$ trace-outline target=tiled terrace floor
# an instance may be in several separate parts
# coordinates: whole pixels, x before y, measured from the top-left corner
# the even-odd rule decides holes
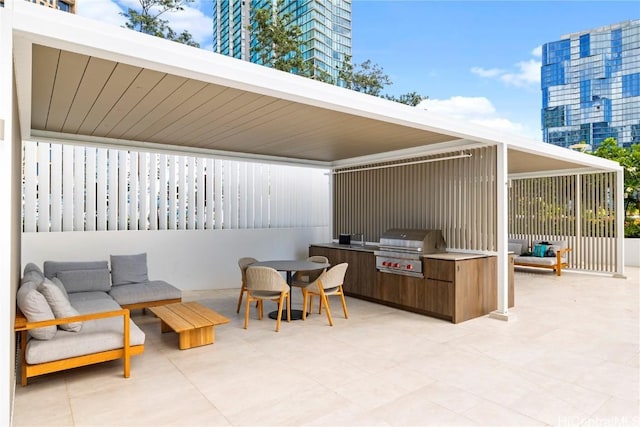
[[[134,319],[147,334],[146,353],[133,359],[131,379],[123,379],[120,361],[32,379],[29,386],[16,388],[14,426],[75,425],[185,425],[302,425],[321,426],[354,425],[491,425],[630,426],[639,424],[639,345],[640,269],[628,268],[626,280],[567,273],[559,278],[549,273],[516,272],[516,321],[505,322],[484,317],[457,325],[349,298],[350,319],[342,319],[338,303],[334,301],[335,327],[328,327],[325,315],[283,324],[280,333],[274,333],[274,321],[267,318],[258,321],[253,310],[248,331],[242,328],[242,316],[235,313],[237,290],[188,292],[184,299],[197,299],[230,318],[232,323],[216,328],[216,344],[182,351],[178,350],[176,334],[160,334],[159,320],[135,312]],[[293,300],[299,304],[300,294],[296,292]]]

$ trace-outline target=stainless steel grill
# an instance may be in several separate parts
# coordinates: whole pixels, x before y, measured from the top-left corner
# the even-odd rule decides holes
[[[399,274],[423,278],[423,255],[428,254],[437,253],[446,251],[446,244],[441,231],[437,230],[391,229],[382,234],[379,243],[379,250],[375,252],[376,258],[376,266],[379,271],[388,273]]]

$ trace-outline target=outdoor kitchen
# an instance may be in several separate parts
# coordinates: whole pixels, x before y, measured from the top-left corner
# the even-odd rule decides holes
[[[401,229],[390,229],[382,233],[378,245],[367,244],[363,239],[359,243],[343,238],[335,242],[312,244],[309,249],[309,256],[326,256],[332,265],[347,262],[349,266],[343,287],[346,295],[457,323],[488,314],[497,308],[497,257],[490,255],[447,251],[446,243],[440,230]],[[513,307],[513,264],[510,264],[509,285],[509,307]]]

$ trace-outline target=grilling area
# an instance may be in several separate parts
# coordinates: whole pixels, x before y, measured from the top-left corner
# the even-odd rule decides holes
[[[112,253],[150,252],[149,269],[196,300],[203,290],[208,298],[223,297],[226,317],[236,326],[235,302],[227,301],[240,285],[237,260],[245,255],[261,259],[301,259],[315,255],[327,256],[331,265],[349,263],[343,289],[354,309],[348,321],[356,324],[379,315],[398,316],[413,327],[422,322],[431,326],[430,332],[474,331],[475,322],[491,322],[484,333],[499,329],[505,333],[513,322],[497,322],[486,315],[510,321],[518,304],[513,267],[507,245],[509,234],[509,191],[511,180],[606,173],[611,177],[611,198],[621,203],[622,169],[615,163],[483,127],[463,123],[398,104],[137,33],[20,2],[0,11],[3,27],[0,76],[4,97],[0,192],[0,240],[7,255],[0,258],[0,312],[5,313],[0,326],[13,330],[17,286],[25,262],[103,259]],[[27,231],[23,230],[21,181],[24,145],[37,143],[127,150],[126,155],[191,156],[181,164],[195,165],[199,158],[224,167],[247,180],[226,179],[224,201],[216,199],[216,216],[235,221],[205,228],[87,230]],[[296,175],[278,177],[292,187],[260,187],[257,171],[272,165],[326,172],[321,180],[312,184]],[[197,350],[189,350],[193,356],[150,357],[133,367],[133,376],[149,374],[159,366],[208,358]],[[606,273],[623,275],[621,240],[621,209],[612,213],[618,220]],[[226,334],[226,339],[251,353],[254,339],[265,344],[262,327],[272,329],[273,324],[263,320],[240,339]],[[263,222],[258,221],[258,197],[272,197],[276,190],[285,195]],[[0,369],[0,383],[15,384],[13,354]],[[283,325],[285,347],[293,347],[302,321],[289,330]],[[152,346],[164,353],[166,342],[147,324]],[[345,330],[340,341],[348,342],[364,333],[356,327],[355,332]],[[237,414],[242,408],[226,408],[238,425],[247,421]],[[2,336],[3,348],[15,348],[15,336]],[[313,323],[311,331],[319,338],[329,327]],[[0,401],[9,408],[12,399],[4,386]],[[340,243],[340,235],[358,231],[348,243]],[[218,353],[231,359],[238,358],[231,348]],[[221,332],[216,349],[224,348],[225,332]],[[201,383],[201,396],[214,392]],[[82,381],[85,370],[70,381]],[[385,342],[394,342],[392,335],[385,335]],[[315,223],[299,221],[314,216]],[[238,327],[225,330],[242,334]],[[361,348],[349,354],[363,355]],[[545,301],[539,294],[534,304]],[[219,368],[206,366],[213,373]]]

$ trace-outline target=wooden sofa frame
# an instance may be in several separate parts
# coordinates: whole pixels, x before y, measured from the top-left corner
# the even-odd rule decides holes
[[[569,248],[564,248],[556,251],[556,262],[550,265],[546,265],[528,262],[518,261],[519,256],[514,257],[514,265],[519,266],[533,267],[551,269],[555,271],[557,276],[561,276],[562,272],[562,268],[568,268],[568,262],[563,262],[562,258],[563,254],[570,252],[573,249]]]
[[[130,378],[130,356],[142,354],[144,350],[144,345],[130,346],[130,313],[128,309],[121,309],[112,311],[102,312],[36,322],[28,322],[25,316],[18,309],[15,320],[14,331],[20,333],[21,363],[21,385],[26,387],[28,378],[45,374],[64,370],[122,358],[124,362],[124,378]],[[37,364],[27,364],[26,359],[27,334],[28,330],[49,326],[55,326],[66,323],[82,321],[87,321],[122,316],[124,329],[123,338],[123,348],[116,349]]]

